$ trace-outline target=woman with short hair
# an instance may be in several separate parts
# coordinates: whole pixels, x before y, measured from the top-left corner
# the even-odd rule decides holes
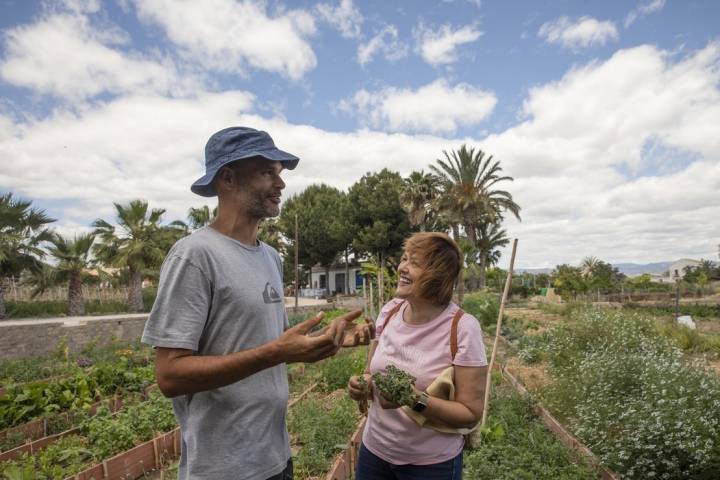
[[[452,292],[462,266],[462,255],[456,243],[446,233],[422,232],[407,238],[398,271],[399,277],[395,298],[382,308],[376,323],[376,338],[371,345],[366,372],[362,375],[368,387],[363,386],[358,375],[350,379],[348,389],[351,397],[358,401],[372,399],[357,464],[356,480],[398,480],[431,479],[454,480],[462,478],[463,433],[477,424],[482,415],[487,363],[480,325],[477,319],[465,313],[452,300]],[[372,385],[371,374],[385,372],[390,364],[415,376],[414,393],[406,405],[395,405]],[[451,400],[429,395],[424,390],[452,366],[450,378],[454,380],[454,394]]]

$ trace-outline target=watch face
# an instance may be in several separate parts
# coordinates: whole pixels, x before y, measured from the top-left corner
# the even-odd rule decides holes
[[[427,394],[423,393],[417,399],[415,403],[412,408],[414,411],[418,412],[422,412],[427,406],[428,397]]]
[[[413,406],[413,410],[417,412],[422,412],[426,407],[426,405],[422,403],[418,402]]]

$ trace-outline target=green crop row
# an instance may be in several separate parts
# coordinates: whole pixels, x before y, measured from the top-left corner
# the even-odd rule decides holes
[[[96,415],[85,420],[80,427],[80,433],[62,438],[34,455],[23,454],[18,460],[0,463],[0,477],[9,480],[37,480],[62,479],[75,474],[103,460],[151,439],[158,433],[172,430],[176,424],[170,401],[166,399],[158,392],[154,392],[147,401],[130,404],[113,416],[106,408],[101,408]]]
[[[33,419],[72,409],[86,409],[100,397],[107,397],[122,391],[138,392],[154,382],[154,369],[152,365],[135,365],[132,360],[124,357],[115,362],[96,364],[83,371],[61,378],[8,387],[6,393],[0,399],[0,429],[13,427]]]

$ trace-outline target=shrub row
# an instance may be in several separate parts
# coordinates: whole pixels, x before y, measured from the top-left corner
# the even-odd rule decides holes
[[[520,356],[532,359],[543,358],[547,360],[553,380],[540,394],[545,404],[607,465],[629,479],[697,479],[712,478],[720,469],[720,378],[713,372],[687,362],[674,339],[663,334],[655,321],[638,315],[614,311],[586,309],[575,312],[569,320],[536,337],[521,342]]]

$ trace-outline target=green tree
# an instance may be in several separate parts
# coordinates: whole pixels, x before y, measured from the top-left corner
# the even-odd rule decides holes
[[[92,250],[99,261],[108,266],[124,268],[128,268],[129,278],[128,308],[132,312],[143,311],[142,286],[143,275],[146,270],[158,268],[172,244],[185,234],[178,222],[165,226],[160,223],[166,209],[153,209],[148,211],[148,202],[140,199],[131,201],[126,205],[114,203],[117,215],[117,228],[103,219],[98,219],[93,223],[94,233],[99,240]]]
[[[80,234],[70,239],[54,233],[49,240],[48,252],[58,262],[54,266],[46,265],[30,279],[35,286],[34,295],[40,294],[48,287],[67,283],[68,289],[68,314],[72,316],[83,315],[85,311],[85,303],[82,289],[83,283],[89,276],[87,270],[92,266],[91,251],[95,238],[94,234]]]
[[[266,218],[261,221],[258,228],[257,238],[262,241],[271,246],[276,250],[284,257],[286,248],[282,240],[282,232],[277,218]]]
[[[376,173],[369,173],[364,176],[350,188],[348,195],[349,203],[349,215],[352,231],[357,233],[354,237],[353,246],[356,251],[372,255],[376,255],[379,260],[378,280],[379,290],[382,296],[379,301],[384,301],[384,272],[388,256],[396,256],[400,253],[403,242],[411,231],[408,215],[403,208],[400,198],[403,186],[402,177],[397,173],[384,169]]]
[[[608,293],[617,291],[625,276],[615,267],[608,263],[593,257],[587,257],[583,262],[580,267],[589,289],[595,291]]]
[[[288,239],[294,243],[295,235],[295,215],[298,219],[299,263],[310,267],[319,264],[326,268],[326,289],[329,294],[330,267],[340,253],[344,251],[352,239],[352,233],[345,228],[346,194],[335,188],[324,184],[310,186],[299,194],[291,197],[286,201],[281,212],[278,224],[279,230]],[[294,266],[295,247],[287,249],[286,262]]]
[[[442,192],[436,203],[436,208],[443,212],[451,225],[456,227],[452,230],[457,241],[459,237],[457,226],[462,226],[471,244],[478,245],[478,228],[483,224],[500,224],[506,212],[510,212],[520,221],[520,206],[514,202],[512,195],[508,191],[495,189],[497,184],[504,181],[514,181],[511,176],[501,176],[502,169],[498,161],[493,161],[492,155],[486,158],[483,151],[462,145],[458,151],[444,152],[445,160],[437,159],[436,164],[430,166],[431,171],[439,177]],[[493,229],[486,227],[480,231],[489,232]],[[481,282],[480,288],[485,287]]]
[[[574,298],[579,294],[586,293],[588,289],[587,283],[582,273],[581,268],[564,264],[556,266],[551,275],[554,279],[553,283],[558,293],[565,299]]]
[[[14,198],[12,193],[7,193],[0,196],[0,318],[5,318],[6,314],[4,296],[7,282],[10,277],[16,277],[25,271],[31,270],[39,271],[42,267],[43,251],[40,247],[41,243],[48,240],[52,233],[44,226],[56,220],[47,216],[43,210],[39,210],[31,207],[32,202]]]

